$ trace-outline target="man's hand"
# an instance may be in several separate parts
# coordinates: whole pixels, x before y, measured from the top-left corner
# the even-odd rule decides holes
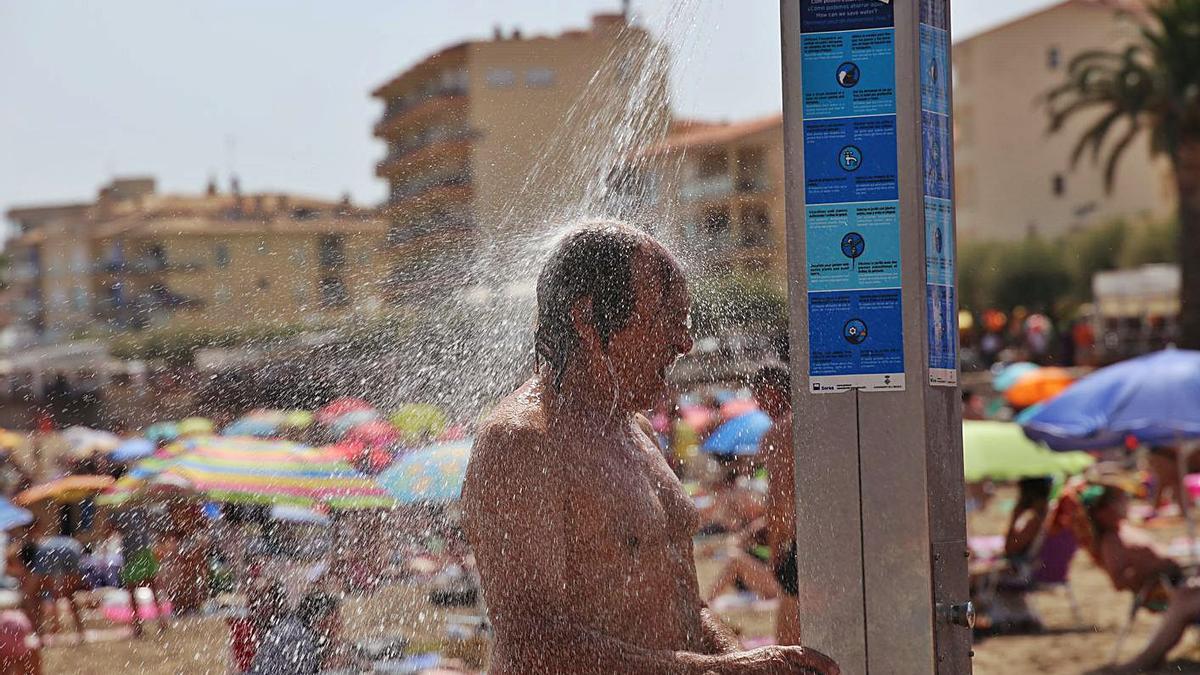
[[[770,646],[748,651],[716,656],[707,672],[725,675],[840,675],[840,669],[832,659],[814,650],[796,646]]]

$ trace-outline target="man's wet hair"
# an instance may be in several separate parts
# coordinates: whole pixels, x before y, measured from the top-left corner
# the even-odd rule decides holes
[[[791,377],[789,368],[784,363],[766,363],[759,367],[750,379],[751,390],[756,392],[768,388],[776,389],[790,397],[791,393]]]
[[[580,340],[572,321],[571,310],[577,300],[587,297],[591,299],[590,323],[597,332],[602,346],[606,349],[614,334],[626,326],[631,319],[636,300],[632,268],[635,255],[640,249],[647,254],[665,292],[683,279],[672,258],[646,234],[627,225],[613,221],[601,221],[583,225],[567,233],[550,254],[539,275],[537,285],[538,312],[535,339],[536,359],[550,368],[555,388],[560,386],[571,358],[579,346]]]

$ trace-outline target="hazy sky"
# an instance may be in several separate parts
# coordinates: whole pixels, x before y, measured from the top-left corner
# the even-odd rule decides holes
[[[586,26],[592,12],[618,10],[620,0],[104,0],[0,0],[0,212],[16,204],[88,200],[113,174],[151,174],[168,191],[200,192],[210,174],[219,174],[224,189],[232,165],[246,190],[280,190],[332,197],[348,190],[357,201],[375,203],[384,196],[383,183],[372,174],[384,147],[370,135],[382,108],[367,93],[432,50],[464,39],[489,37],[494,25],[521,28],[526,35]],[[692,27],[667,31],[678,60],[673,97],[676,110],[687,116],[733,119],[771,113],[780,109],[778,0],[682,0],[696,18]],[[1048,4],[1053,0],[953,0],[955,34],[961,37]],[[647,17],[662,16],[665,0],[633,0],[633,12]]]

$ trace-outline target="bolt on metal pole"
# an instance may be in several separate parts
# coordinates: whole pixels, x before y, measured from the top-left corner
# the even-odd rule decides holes
[[[797,541],[803,642],[836,658],[846,673],[969,673],[971,669],[960,398],[957,387],[957,319],[952,177],[949,0],[781,0],[785,151],[797,497]]]

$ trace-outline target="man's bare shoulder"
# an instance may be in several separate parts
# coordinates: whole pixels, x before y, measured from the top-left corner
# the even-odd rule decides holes
[[[528,383],[504,399],[487,414],[479,427],[473,447],[464,488],[464,498],[470,493],[498,484],[493,478],[498,475],[510,479],[534,469],[540,465],[536,460],[547,446],[547,422],[534,383]]]

